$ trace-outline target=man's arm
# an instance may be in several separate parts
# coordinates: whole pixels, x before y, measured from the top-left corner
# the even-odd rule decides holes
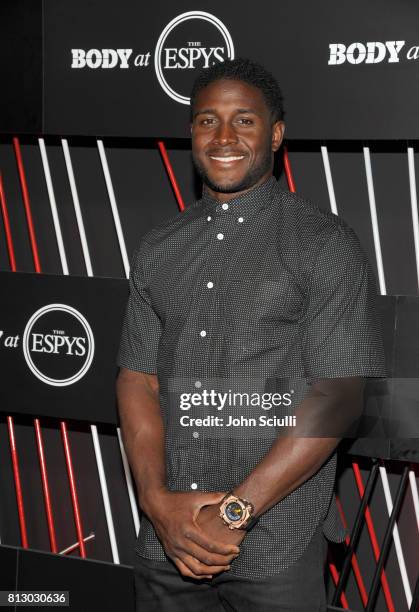
[[[243,481],[233,488],[233,494],[248,500],[253,504],[256,517],[265,512],[307,480],[319,469],[334,450],[347,429],[362,414],[364,379],[360,377],[345,377],[347,378],[321,379],[314,382],[296,411],[296,427],[287,429],[286,434],[277,438],[268,452]],[[219,504],[206,508],[200,512],[199,523],[213,536],[226,530],[218,521]]]
[[[217,542],[204,533],[195,521],[201,508],[206,505],[218,503],[225,493],[171,492],[166,487],[165,452],[165,435],[159,400],[159,383],[156,375],[121,368],[117,380],[116,389],[123,442],[136,484],[140,506],[151,520],[167,554],[174,561],[182,575],[203,578],[226,569],[231,561],[239,553],[239,548],[231,542]]]
[[[317,472],[334,450],[347,429],[362,413],[364,381],[360,376],[331,379],[322,379],[315,382],[296,412],[296,428],[276,440],[269,451],[242,483],[234,488],[234,494],[253,501],[256,516],[260,515],[277,503]],[[344,419],[336,418],[344,414]]]
[[[164,456],[164,429],[159,407],[159,388],[157,376],[121,368],[117,379],[116,388],[121,429],[124,445],[135,480],[140,505],[146,511],[148,493],[165,489],[166,478]]]
[[[296,410],[297,426],[291,435],[282,436],[277,439],[267,454],[248,477],[233,490],[238,494],[254,502],[257,515],[264,512],[309,478],[320,468],[353,423],[360,416],[363,406],[364,376],[380,375],[383,359],[381,342],[373,297],[376,293],[374,276],[356,235],[350,227],[343,224],[338,226],[323,243],[310,270],[310,280],[307,290],[307,306],[301,321],[301,350],[306,376],[312,380],[311,388]],[[321,372],[330,373],[331,378],[321,377]]]

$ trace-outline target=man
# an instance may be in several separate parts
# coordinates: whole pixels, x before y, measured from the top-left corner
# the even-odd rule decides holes
[[[343,220],[280,188],[272,174],[274,153],[280,148],[284,133],[282,98],[277,82],[262,66],[248,60],[237,59],[208,68],[196,79],[191,96],[192,156],[203,183],[202,199],[144,235],[133,261],[130,283],[131,291],[121,340],[117,391],[122,433],[144,515],[136,548],[135,574],[138,610],[203,611],[252,610],[323,611],[326,604],[323,574],[327,538],[342,542],[345,534],[337,516],[333,491],[337,445],[345,430],[359,415],[365,376],[385,376],[383,349],[374,306],[375,279],[355,233]],[[236,392],[242,398],[263,398],[251,406],[234,402]],[[273,426],[261,426],[262,416],[278,417]],[[264,400],[288,400],[266,407]]]

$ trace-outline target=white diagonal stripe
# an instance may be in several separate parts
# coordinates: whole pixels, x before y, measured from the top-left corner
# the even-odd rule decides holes
[[[129,278],[129,262],[127,254],[126,247],[121,225],[119,214],[111,178],[104,147],[102,140],[98,139],[97,144],[99,152],[110,202],[119,245],[125,273],[126,277]]]
[[[415,472],[411,469],[409,472],[409,478],[411,489],[412,494],[415,513],[417,524],[418,530],[419,532],[419,498],[417,485]]]
[[[419,289],[419,226],[418,215],[417,194],[415,172],[414,149],[409,146],[407,150],[408,154],[408,160],[409,182],[410,189],[411,209],[413,229],[415,253],[417,276],[417,283]]]
[[[329,197],[330,204],[331,210],[335,215],[338,215],[335,195],[330,165],[327,147],[325,146],[321,146],[321,150],[324,168]]]
[[[71,190],[76,217],[82,248],[86,269],[87,273],[89,277],[93,276],[93,273],[88,245],[86,237],[83,219],[78,195],[72,163],[68,143],[66,139],[61,139],[62,146]]]
[[[393,529],[393,540],[394,542],[400,571],[408,608],[410,608],[412,601],[412,595],[403,554],[401,544],[397,523],[395,523]],[[379,467],[385,497],[388,515],[390,516],[393,509],[393,505],[391,493],[387,475],[386,468],[382,466]]]
[[[98,470],[104,506],[112,553],[114,563],[119,564],[120,563],[118,550],[110,502],[107,484],[103,462],[99,439],[96,425],[90,424],[94,448]]]
[[[371,218],[375,251],[377,266],[380,291],[382,295],[386,295],[386,288],[383,265],[377,217],[375,197],[372,172],[370,153],[369,147],[365,147],[363,148],[367,182]]]
[[[138,538],[140,526],[140,522],[134,489],[129,464],[124,447],[122,439],[121,432],[119,427],[117,427],[117,433],[120,446],[121,454],[126,481],[133,519],[134,522],[135,532]]]
[[[38,140],[47,188],[56,237],[60,258],[63,274],[68,275],[69,273],[66,255],[62,235],[58,213],[55,197],[52,181],[48,159],[44,139],[40,137]]]

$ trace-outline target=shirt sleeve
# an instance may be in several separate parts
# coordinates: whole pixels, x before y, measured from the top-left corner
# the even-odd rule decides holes
[[[123,323],[117,362],[118,366],[133,370],[153,374],[157,374],[157,353],[159,341],[162,333],[162,324],[151,304],[150,297],[147,291],[147,285],[144,275],[143,265],[144,241],[134,255],[129,280],[129,286],[130,292]]]
[[[339,226],[322,246],[317,257],[311,274],[307,307],[302,323],[302,356],[307,377],[343,377],[348,376],[387,377],[380,314],[376,306],[377,290],[375,276],[355,233],[349,226]]]

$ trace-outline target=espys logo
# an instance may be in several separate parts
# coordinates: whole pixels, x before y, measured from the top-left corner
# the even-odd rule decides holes
[[[33,374],[44,383],[54,386],[65,386],[73,384],[82,378],[88,371],[92,362],[95,348],[93,335],[90,325],[82,314],[73,307],[62,304],[51,304],[41,308],[32,315],[25,328],[23,338],[23,351],[26,362]]]
[[[164,91],[173,99],[182,104],[190,104],[190,99],[186,94],[190,89],[194,75],[188,74],[186,77],[185,72],[198,70],[228,59],[234,59],[234,47],[232,39],[226,27],[218,18],[208,13],[200,11],[192,11],[182,14],[171,21],[165,28],[159,38],[155,49],[154,62],[156,74],[159,82]]]
[[[154,66],[157,79],[164,92],[175,101],[186,105],[190,104],[189,92],[194,78],[199,70],[207,68],[215,64],[235,57],[234,45],[230,33],[226,27],[218,18],[211,14],[203,11],[190,11],[181,14],[168,23],[158,38],[154,53]],[[145,68],[149,67],[150,63],[151,52],[134,54],[132,49],[108,49],[72,49],[72,61],[71,68],[76,69],[90,68],[112,69]]]

